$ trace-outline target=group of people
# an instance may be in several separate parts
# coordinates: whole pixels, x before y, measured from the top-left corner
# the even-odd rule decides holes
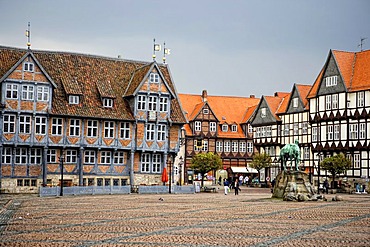
[[[234,189],[235,193],[235,195],[238,195],[239,193],[239,191],[241,191],[240,187],[240,183],[238,179],[236,179],[230,183],[229,180],[225,179],[224,180],[223,184],[224,186],[224,192],[226,196],[230,190],[231,192],[231,189]]]

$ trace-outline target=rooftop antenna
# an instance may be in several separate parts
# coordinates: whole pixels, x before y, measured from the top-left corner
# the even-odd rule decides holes
[[[153,50],[153,54],[152,58],[153,56],[153,61],[155,61],[156,57],[155,51],[156,52],[161,50],[161,45],[160,44],[156,44],[155,39],[154,37],[153,42],[154,43]]]
[[[166,45],[164,41],[164,52],[163,59],[163,63],[166,64],[166,55],[170,55],[170,49],[165,47],[165,46]]]
[[[363,46],[364,40],[368,39],[366,38],[360,38],[360,44],[357,46],[360,47],[360,51],[363,51]]]
[[[30,22],[28,22],[28,29],[27,29],[25,34],[28,39],[27,40],[27,44],[29,50],[31,46],[30,39],[31,34],[30,31]]]

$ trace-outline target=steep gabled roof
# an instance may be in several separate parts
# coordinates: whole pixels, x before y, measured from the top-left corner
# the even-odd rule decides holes
[[[306,110],[307,109],[308,111],[309,107],[307,97],[308,94],[312,87],[312,85],[295,84],[295,85],[303,104]]]
[[[280,93],[275,93],[275,96],[264,96],[265,99],[268,105],[271,112],[274,116],[275,119],[280,121],[281,120],[279,116],[276,114],[280,113],[284,113],[286,111],[288,104],[288,100],[290,96],[290,93],[282,92],[278,92]]]

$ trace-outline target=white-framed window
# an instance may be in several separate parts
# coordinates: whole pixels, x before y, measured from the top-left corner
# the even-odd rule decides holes
[[[270,155],[270,147],[265,147],[265,153]]]
[[[47,152],[47,162],[50,163],[57,163],[57,150],[55,149],[48,149]]]
[[[12,157],[13,157],[12,153],[12,149],[9,147],[5,147],[3,148],[2,159],[2,164],[11,164],[12,162]]]
[[[34,86],[32,85],[23,85],[22,88],[22,100],[34,100]]]
[[[253,142],[249,141],[247,143],[247,153],[252,153],[253,151]]]
[[[65,153],[65,163],[76,163],[77,161],[77,151],[75,150],[66,150]]]
[[[232,148],[232,152],[238,152],[238,142],[237,141],[233,141],[232,143],[232,147],[230,148]]]
[[[127,122],[121,122],[120,125],[120,138],[125,139],[129,139],[130,137],[130,124]]]
[[[69,95],[69,104],[79,104],[79,96],[77,95]]]
[[[40,101],[49,101],[49,87],[47,86],[37,86],[37,100]]]
[[[224,141],[224,151],[225,153],[229,153],[230,151],[230,142],[226,141],[225,143]]]
[[[361,163],[360,154],[354,154],[353,157],[354,157],[353,160],[354,168],[359,168],[361,167]]]
[[[61,118],[52,118],[51,130],[51,134],[54,135],[58,135],[58,136],[62,135],[63,131],[63,119]]]
[[[138,95],[137,100],[137,110],[146,110],[146,96],[144,95]]]
[[[208,140],[203,140],[202,145],[202,151],[207,152],[208,150]]]
[[[14,163],[18,165],[26,165],[28,162],[27,152],[27,148],[16,148],[15,151],[15,156]]]
[[[103,101],[103,106],[107,108],[112,108],[113,106],[114,100],[111,98],[104,98]]]
[[[38,135],[46,135],[47,127],[47,119],[46,117],[42,117],[38,116],[36,117],[35,118],[35,134]]]
[[[98,121],[96,120],[88,120],[87,123],[87,131],[86,136],[90,138],[96,138],[98,135]]]
[[[239,151],[242,153],[246,152],[246,142],[240,142],[239,145]]]
[[[270,156],[275,156],[276,152],[275,146],[271,146],[270,149]]]
[[[284,127],[284,135],[287,136],[289,135],[290,129],[290,124],[285,124]]]
[[[203,145],[203,141],[201,140],[194,140],[194,151],[200,151],[202,149]]]
[[[150,171],[150,154],[148,153],[142,153],[141,158],[141,172],[144,173],[149,173]]]
[[[95,151],[93,150],[85,150],[84,153],[84,163],[87,164],[95,164]]]
[[[266,137],[271,137],[272,133],[272,127],[271,126],[267,126],[266,129]]]
[[[216,123],[217,122],[210,122],[210,132],[216,132],[216,125],[217,127]]]
[[[153,154],[152,157],[152,173],[160,173],[161,171],[161,163],[162,159],[161,158],[161,154]]]
[[[101,151],[100,154],[100,163],[103,164],[111,164],[111,151]]]
[[[266,108],[261,108],[261,118],[265,118],[266,116]]]
[[[335,124],[334,127],[334,140],[339,140],[340,138],[340,126],[339,124]]]
[[[327,136],[327,140],[333,140],[333,125],[328,125],[327,128],[327,134],[326,132]]]
[[[355,124],[351,124],[349,125],[350,139],[358,139],[358,125],[357,123]]]
[[[18,99],[18,85],[16,84],[7,83],[6,86],[6,98],[9,99]]]
[[[150,78],[149,76],[150,80],[149,78],[150,83],[159,83],[159,74],[155,73],[150,73]]]
[[[266,127],[264,126],[262,127],[261,128],[261,135],[259,136],[264,137],[266,136]]]
[[[298,106],[298,98],[296,97],[294,98],[293,99],[293,108],[297,108]]]
[[[357,106],[359,107],[363,107],[364,105],[364,101],[365,103],[364,98],[364,91],[360,91],[360,93],[359,91],[357,95],[358,97]]]
[[[332,101],[331,100],[331,95],[326,95],[326,108],[324,109],[329,110],[331,110]]]
[[[114,138],[114,122],[112,121],[105,121],[104,124],[104,137],[107,138]]]
[[[262,128],[258,127],[256,129],[256,136],[257,138],[261,137],[261,129]]]
[[[310,158],[310,148],[308,147],[304,147],[304,159],[307,160]]]
[[[151,111],[156,111],[157,109],[157,97],[155,96],[149,96],[148,103],[148,110]]]
[[[114,164],[124,164],[125,160],[124,162],[124,152],[122,151],[116,151],[118,152],[114,152],[113,163]]]
[[[233,124],[231,127],[231,131],[233,132],[237,132],[237,125]]]
[[[216,144],[216,152],[220,152],[218,153],[222,152],[223,148],[223,143],[221,141],[217,141]]]
[[[317,141],[318,140],[318,136],[317,127],[312,127],[312,141]]]
[[[195,121],[195,131],[201,131],[201,122],[199,121]]]
[[[299,124],[298,123],[294,123],[293,126],[293,133],[294,135],[298,135],[299,133]]]
[[[209,114],[209,109],[208,108],[204,108],[203,110],[203,114]]]
[[[253,126],[250,124],[248,124],[248,131],[249,133],[253,133]]]
[[[78,119],[70,119],[69,135],[72,136],[77,136],[75,137],[79,136],[80,132],[80,120]]]
[[[23,65],[23,71],[28,72],[34,72],[34,64],[31,62],[24,62]]]
[[[302,125],[302,134],[307,134],[308,132],[308,123],[307,122],[303,122]]]
[[[168,110],[168,98],[166,97],[160,97],[159,100],[159,111],[162,112],[167,112]]]
[[[30,134],[31,132],[31,117],[29,116],[20,116],[19,119],[19,133],[22,134]]]
[[[157,139],[159,141],[165,141],[166,137],[166,125],[162,124],[158,124],[157,127],[157,136],[158,134]]]
[[[366,123],[359,123],[359,139],[366,139]]]
[[[15,133],[15,115],[10,115],[7,114],[3,115],[3,133]]]
[[[227,132],[228,130],[228,125],[227,124],[223,124],[222,127],[222,132]]]
[[[146,140],[151,141],[155,140],[154,139],[155,133],[155,124],[148,123],[146,126]]]
[[[333,94],[332,97],[332,106],[331,104],[332,108],[333,109],[338,109],[338,94]]]
[[[326,77],[325,80],[326,87],[329,87],[337,85],[337,77],[339,76],[328,76],[330,77]]]

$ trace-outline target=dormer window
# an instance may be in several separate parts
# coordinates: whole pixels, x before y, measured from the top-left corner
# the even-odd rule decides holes
[[[103,106],[107,108],[112,108],[113,106],[113,99],[109,98],[104,98],[103,101]]]
[[[329,87],[337,85],[337,80],[338,76],[328,76],[330,77],[326,77],[325,80],[326,87]]]
[[[266,116],[266,108],[261,108],[261,118],[265,118]]]
[[[69,104],[79,104],[79,96],[77,95],[69,95]]]
[[[297,98],[293,98],[293,107],[296,108],[298,107],[298,98],[296,97]]]
[[[25,62],[23,65],[23,71],[28,72],[33,72],[34,70],[34,64],[30,62]]]
[[[222,130],[223,132],[227,132],[228,130],[228,125],[227,124],[223,124],[222,126]]]
[[[233,132],[237,132],[237,125],[235,124],[234,123],[231,127],[231,131]]]
[[[150,83],[159,83],[159,74],[155,73],[151,73],[150,76],[150,80],[149,78]]]

